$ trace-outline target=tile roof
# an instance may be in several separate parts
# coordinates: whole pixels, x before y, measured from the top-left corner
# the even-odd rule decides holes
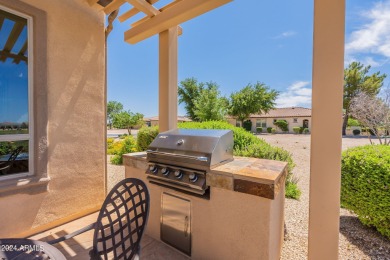
[[[183,116],[178,116],[177,119],[178,121],[182,121],[186,122],[193,121],[187,117]],[[159,119],[159,117],[157,116],[153,116],[155,117],[150,117],[144,118],[144,121],[158,121]]]
[[[310,108],[296,107],[287,107],[283,108],[276,108],[269,111],[268,113],[264,114],[253,114],[249,117],[254,118],[275,118],[296,117],[311,117],[311,110]]]

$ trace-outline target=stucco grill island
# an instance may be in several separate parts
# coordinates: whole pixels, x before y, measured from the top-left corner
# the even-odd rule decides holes
[[[233,133],[229,130],[199,130],[177,129],[159,134],[151,144],[147,152],[147,160],[149,164],[147,171],[149,181],[155,184],[166,186],[186,192],[193,193],[209,198],[209,188],[206,184],[206,174],[210,169],[233,160]]]
[[[254,158],[233,157],[233,133],[229,130],[206,130],[176,129],[158,134],[146,152],[124,155],[124,163],[126,167],[126,177],[134,177],[144,180],[150,192],[151,204],[146,234],[169,245],[193,259],[279,259],[283,238],[284,204],[284,184],[287,171],[285,162],[272,161]]]

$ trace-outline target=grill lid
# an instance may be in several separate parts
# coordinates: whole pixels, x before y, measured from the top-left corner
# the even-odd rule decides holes
[[[169,163],[179,165],[186,167],[193,167],[198,168],[201,166],[208,168],[214,167],[222,163],[233,160],[233,132],[230,130],[193,129],[175,129],[166,132],[160,133],[154,140],[149,147],[147,152],[149,161]]]

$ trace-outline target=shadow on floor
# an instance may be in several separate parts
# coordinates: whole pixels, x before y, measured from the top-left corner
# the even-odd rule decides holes
[[[381,235],[376,229],[364,226],[355,216],[340,216],[340,233],[346,237],[348,241],[357,247],[361,250],[372,259],[390,259],[390,240]]]
[[[73,238],[67,239],[66,241],[52,245],[54,246],[61,251],[61,252],[66,258],[67,259],[89,259],[89,252],[92,248],[92,242],[93,234],[90,230],[91,238],[89,239],[83,239],[83,242],[77,241]],[[43,236],[40,240],[46,242],[63,236],[68,235],[68,233],[62,230],[60,231],[54,232],[55,236],[51,235],[44,237]]]

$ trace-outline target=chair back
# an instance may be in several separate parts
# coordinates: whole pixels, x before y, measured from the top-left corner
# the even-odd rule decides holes
[[[12,162],[16,160],[17,157],[23,149],[23,146],[20,146],[16,148],[11,154],[8,160],[8,162]]]
[[[96,259],[132,259],[138,253],[142,236],[147,222],[149,211],[149,193],[144,182],[138,179],[132,178],[127,178],[116,184],[106,197],[99,214],[96,224],[93,241],[93,248],[91,251],[91,258]]]

